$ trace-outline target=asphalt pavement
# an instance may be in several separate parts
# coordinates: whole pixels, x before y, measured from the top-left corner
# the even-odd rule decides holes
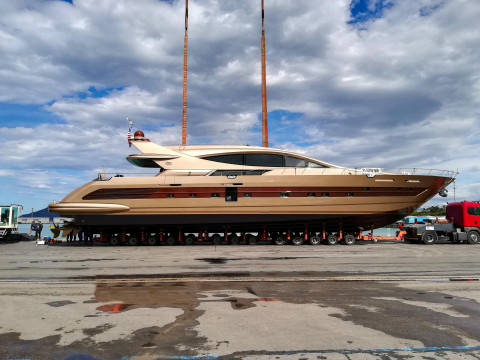
[[[456,244],[418,245],[399,243],[363,243],[352,246],[339,245],[335,246],[182,246],[134,247],[86,246],[75,244],[36,246],[34,242],[0,243],[0,359],[66,359],[70,360],[121,359],[407,359],[480,359],[480,246]]]

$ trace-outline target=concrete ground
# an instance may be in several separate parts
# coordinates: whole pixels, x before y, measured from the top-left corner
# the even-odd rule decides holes
[[[0,243],[0,359],[59,359],[80,360],[103,359],[349,359],[480,359],[480,246],[455,244],[417,245],[398,243],[365,243],[353,246],[242,246],[140,247],[79,246],[75,244],[59,244],[51,246],[35,246],[35,242]]]

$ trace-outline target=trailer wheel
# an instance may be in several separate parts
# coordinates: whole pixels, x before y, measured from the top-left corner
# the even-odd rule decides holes
[[[274,239],[274,244],[278,246],[281,246],[285,244],[286,242],[285,237],[281,235],[277,235]]]
[[[348,235],[345,235],[344,239],[344,243],[347,245],[354,245],[356,241],[354,236],[350,234],[346,234]]]
[[[111,237],[109,242],[111,246],[118,246],[120,242],[118,238],[116,237]]]
[[[303,244],[303,240],[302,237],[298,236],[292,238],[292,244],[298,246]]]
[[[154,246],[158,244],[158,241],[156,237],[152,236],[147,239],[147,244],[150,246]]]
[[[470,244],[478,244],[480,241],[480,236],[478,232],[474,230],[472,230],[468,232],[467,237],[467,242]]]
[[[319,245],[321,242],[321,240],[319,236],[316,235],[309,237],[309,241],[311,245]]]
[[[240,241],[239,237],[235,235],[232,235],[230,238],[230,244],[233,245],[238,245]]]
[[[338,239],[336,235],[335,235],[332,234],[328,236],[326,240],[329,246],[330,245],[337,245],[338,241]]]
[[[172,236],[168,236],[166,240],[166,245],[173,246],[171,245],[175,245],[176,241],[176,239]]]
[[[219,234],[214,234],[212,237],[212,241],[214,245],[221,245],[222,240]]]
[[[139,240],[135,237],[131,237],[128,241],[129,245],[132,246],[138,246],[139,244]]]
[[[193,245],[193,244],[195,241],[195,236],[192,234],[190,234],[186,236],[185,241],[185,245]]]
[[[430,231],[425,231],[422,235],[422,240],[424,244],[429,245],[433,244],[434,243],[438,240],[438,236],[435,231],[434,231],[428,230]]]
[[[247,237],[248,244],[251,245],[256,245],[257,243],[257,237],[253,235],[251,235]]]

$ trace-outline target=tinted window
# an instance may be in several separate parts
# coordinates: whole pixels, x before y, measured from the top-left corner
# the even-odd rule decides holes
[[[221,155],[205,157],[203,159],[207,160],[212,161],[231,164],[242,165],[243,165],[243,154],[231,154],[227,155]]]
[[[281,167],[283,166],[283,157],[282,155],[272,154],[247,154],[245,155],[246,159],[246,165],[255,166]]]
[[[139,167],[156,168],[160,168],[160,167],[156,162],[151,159],[133,158],[127,158],[128,161],[134,165],[138,166]]]
[[[326,166],[316,163],[312,162],[308,162],[307,167],[312,168],[326,168]]]
[[[306,160],[294,157],[289,156],[285,156],[285,166],[288,167],[306,167],[307,165],[307,164]]]
[[[467,212],[469,215],[480,216],[480,207],[468,207],[467,210]]]

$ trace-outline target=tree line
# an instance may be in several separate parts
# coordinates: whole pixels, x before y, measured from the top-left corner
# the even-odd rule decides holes
[[[431,207],[416,211],[411,214],[413,216],[444,216],[446,215],[445,206],[431,206]]]

